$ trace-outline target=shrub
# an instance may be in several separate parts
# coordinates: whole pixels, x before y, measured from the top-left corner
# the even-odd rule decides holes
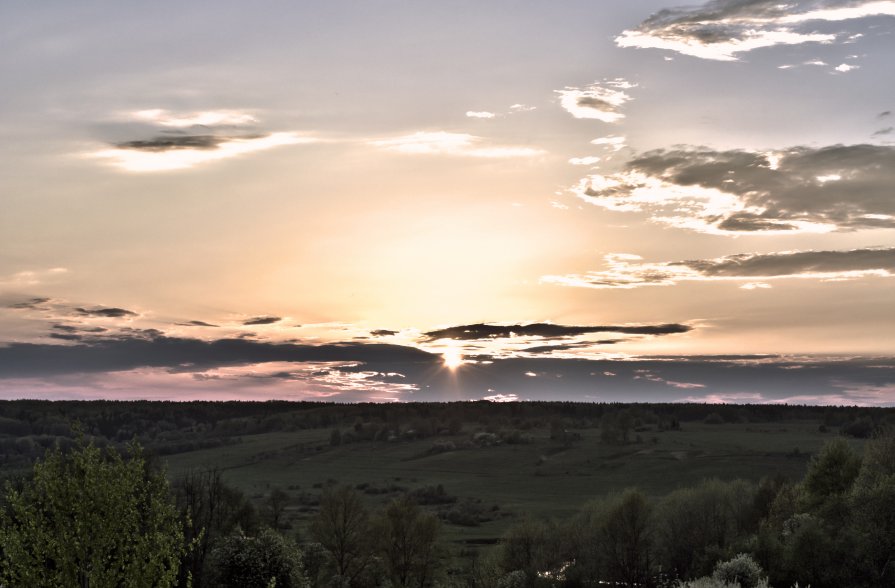
[[[731,559],[725,562],[719,562],[716,567],[713,574],[713,579],[717,581],[732,584],[736,584],[744,588],[759,588],[763,580],[763,571],[757,562],[748,554],[742,553]]]

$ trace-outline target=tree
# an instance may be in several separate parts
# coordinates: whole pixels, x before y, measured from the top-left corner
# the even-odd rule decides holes
[[[264,529],[255,537],[250,537],[240,534],[232,535],[221,540],[211,553],[211,574],[214,586],[222,588],[267,588],[271,586],[278,588],[306,588],[308,584],[303,572],[301,552],[295,543],[287,539],[270,529]]]
[[[218,469],[192,470],[175,482],[174,488],[177,505],[183,521],[185,538],[194,545],[184,560],[180,574],[179,585],[185,586],[190,577],[194,587],[201,588],[209,585],[205,572],[206,561],[215,541],[230,534],[238,527],[244,532],[251,533],[257,529],[257,518],[254,508],[240,491],[225,484]]]
[[[865,447],[863,462],[853,488],[851,499],[854,527],[857,532],[859,552],[864,558],[863,567],[869,573],[871,585],[888,586],[895,586],[895,430],[890,429],[869,442]]]
[[[381,548],[387,570],[394,585],[403,588],[425,588],[432,585],[438,561],[437,539],[439,528],[439,521],[434,515],[424,512],[407,496],[388,505],[382,515],[378,518],[374,527],[381,542]]]
[[[372,558],[371,536],[369,516],[357,492],[349,486],[325,489],[321,499],[320,511],[311,526],[311,532],[315,540],[324,546],[329,555],[329,565],[333,574],[342,582],[350,585],[366,571]]]
[[[605,522],[603,548],[610,577],[630,587],[644,584],[651,572],[652,539],[651,518],[652,508],[644,495],[637,490],[627,490],[608,511]]]
[[[815,512],[837,524],[844,521],[847,514],[846,498],[859,472],[861,465],[861,459],[852,449],[846,440],[841,437],[827,443],[811,461],[802,484],[803,494],[803,507],[809,512]]]
[[[286,523],[285,517],[285,513],[290,501],[290,497],[288,493],[279,487],[275,487],[271,492],[264,502],[263,511],[271,527],[276,530],[283,528]]]
[[[77,447],[66,456],[57,448],[51,450],[33,467],[33,477],[18,489],[7,486],[7,508],[2,514],[0,584],[8,586],[85,587],[95,588],[116,587],[166,587],[175,585],[181,558],[186,549],[181,524],[171,500],[165,475],[149,467],[138,444],[131,444],[127,460],[115,450],[102,451],[82,439]]]

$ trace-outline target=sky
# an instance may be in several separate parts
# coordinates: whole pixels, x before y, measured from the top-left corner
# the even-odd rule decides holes
[[[682,5],[675,1],[374,0],[126,3],[88,0],[0,3],[0,384],[0,398],[361,401],[568,400],[595,402],[706,402],[895,405],[895,4],[895,0],[720,0]]]

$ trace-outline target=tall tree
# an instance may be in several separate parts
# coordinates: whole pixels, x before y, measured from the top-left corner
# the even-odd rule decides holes
[[[67,456],[56,447],[33,467],[33,477],[18,489],[8,486],[6,496],[8,507],[2,514],[0,584],[7,586],[118,588],[166,587],[175,585],[181,558],[185,551],[183,533],[164,474],[149,468],[138,445],[132,445],[126,459],[114,449],[103,451],[83,441]]]
[[[380,544],[386,566],[393,585],[402,588],[426,588],[432,585],[439,562],[437,544],[439,525],[438,519],[433,515],[423,511],[406,495],[401,499],[392,502],[378,518],[374,527],[380,540]]]
[[[372,559],[372,551],[369,515],[358,493],[348,485],[324,490],[320,505],[320,511],[311,526],[311,532],[315,540],[325,548],[329,555],[329,562],[332,573],[342,582],[350,586],[366,571]]]

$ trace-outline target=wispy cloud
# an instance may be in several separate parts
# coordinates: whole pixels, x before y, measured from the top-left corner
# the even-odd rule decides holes
[[[149,109],[134,112],[130,115],[135,119],[166,127],[179,128],[185,128],[194,126],[249,125],[259,122],[254,116],[246,112],[231,110],[219,110],[199,111],[190,113],[176,114],[164,109]]]
[[[777,152],[721,151],[695,147],[652,151],[628,161],[622,171],[608,175],[596,174],[584,178],[572,191],[584,201],[610,210],[647,213],[652,221],[684,229],[714,234],[825,232],[866,228],[895,227],[895,201],[891,197],[891,187],[895,181],[895,147],[866,145],[836,145],[822,148],[796,147]]]
[[[421,155],[438,155],[461,156],[483,158],[518,158],[533,157],[544,154],[543,150],[531,147],[513,146],[489,145],[483,138],[467,134],[446,132],[442,131],[432,132],[421,131],[393,138],[371,141],[370,144],[380,148],[399,153]]]
[[[87,154],[87,157],[108,161],[117,168],[131,172],[158,172],[188,169],[203,164],[263,151],[282,146],[315,143],[316,139],[309,137],[304,137],[292,132],[279,132],[257,137],[181,137],[174,139],[168,137],[122,143],[110,149],[103,149]]]
[[[822,3],[814,1],[801,1],[782,3],[771,0],[713,0],[700,6],[662,10],[651,16],[635,29],[625,31],[614,40],[621,47],[664,49],[699,58],[729,61],[737,60],[740,53],[778,45],[795,45],[809,43],[853,42],[855,37],[847,33],[821,33],[809,28],[821,23],[839,22],[868,17],[895,16],[895,0],[834,0]]]
[[[292,132],[264,132],[259,129],[257,118],[246,112],[231,110],[216,110],[176,113],[163,109],[150,109],[127,113],[124,121],[116,121],[120,133],[139,134],[143,137],[112,143],[111,147],[97,149],[82,155],[87,158],[108,162],[119,169],[130,172],[163,172],[188,169],[209,163],[267,150],[280,146],[313,143],[319,139]],[[133,123],[139,123],[136,130]]]
[[[626,147],[626,137],[624,136],[608,135],[610,136],[600,137],[591,141],[592,144],[617,152]]]
[[[0,276],[0,289],[14,289],[31,287],[57,280],[67,274],[69,269],[61,267],[33,270],[23,270],[4,276]]]
[[[669,262],[644,262],[640,256],[625,254],[611,254],[604,257],[607,269],[578,274],[544,276],[541,281],[560,285],[601,289],[629,289],[650,286],[670,286],[685,282],[716,281],[743,281],[742,289],[770,288],[764,281],[793,278],[837,281],[871,277],[895,277],[895,248],[866,248],[841,251],[794,251],[766,254],[740,254],[711,259],[703,259]]]
[[[555,91],[560,97],[560,103],[562,107],[576,118],[600,120],[607,123],[614,123],[623,119],[625,115],[619,111],[623,105],[633,98],[624,91],[637,86],[623,79],[615,79],[595,83],[583,88],[571,87]]]
[[[495,113],[486,111],[467,111],[465,115],[469,118],[486,119],[492,119],[497,116]]]

